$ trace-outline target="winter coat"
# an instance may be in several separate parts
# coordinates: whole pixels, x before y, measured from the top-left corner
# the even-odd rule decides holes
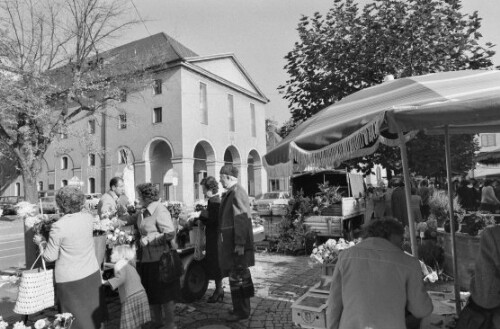
[[[221,270],[225,272],[239,265],[248,267],[254,265],[255,261],[254,252],[253,229],[250,214],[249,198],[246,192],[240,184],[236,184],[229,188],[222,198],[219,213],[219,243],[218,247],[219,253],[219,261]],[[239,256],[233,251],[237,245],[244,246],[244,256]]]
[[[218,240],[219,212],[221,201],[220,196],[216,195],[208,199],[207,209],[202,211],[199,218],[206,226],[205,232],[206,240],[206,257],[205,255],[206,264],[209,274],[209,278],[212,279],[217,280],[222,278],[219,267],[218,252],[218,248],[217,244]]]

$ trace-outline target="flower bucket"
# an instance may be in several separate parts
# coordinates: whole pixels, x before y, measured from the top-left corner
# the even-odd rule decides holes
[[[331,264],[322,264],[321,267],[321,275],[324,276],[332,276],[335,268],[335,263]]]

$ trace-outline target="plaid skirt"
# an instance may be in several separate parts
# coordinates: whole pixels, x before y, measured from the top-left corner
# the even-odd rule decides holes
[[[147,296],[144,290],[142,290],[127,297],[125,302],[122,304],[121,313],[120,325],[120,329],[137,329],[146,323],[151,321],[150,309]]]

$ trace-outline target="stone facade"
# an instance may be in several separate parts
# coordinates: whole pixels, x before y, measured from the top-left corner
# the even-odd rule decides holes
[[[268,101],[233,54],[226,54],[204,57],[198,56],[165,34],[161,33],[120,47],[120,51],[133,51],[137,47],[155,46],[150,51],[158,51],[158,44],[163,46],[169,61],[162,69],[155,72],[156,92],[154,86],[128,92],[125,101],[103,114],[97,116],[83,117],[68,129],[68,138],[55,142],[46,153],[42,172],[39,177],[39,190],[50,194],[67,183],[75,176],[82,181],[82,187],[86,193],[104,193],[108,188],[108,182],[113,176],[123,175],[126,167],[131,171],[124,176],[131,177],[125,184],[134,185],[145,182],[152,182],[159,185],[163,200],[175,200],[191,204],[202,195],[198,182],[206,175],[218,177],[220,168],[226,163],[232,163],[240,168],[240,182],[252,196],[267,191],[267,176],[260,160],[266,151],[265,108]],[[105,150],[102,156],[89,154],[84,149],[91,138]],[[15,195],[22,192],[22,180],[19,176],[2,195]],[[87,131],[86,137],[76,136],[72,132]]]

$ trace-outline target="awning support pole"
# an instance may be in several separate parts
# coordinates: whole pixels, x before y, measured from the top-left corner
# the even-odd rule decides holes
[[[453,185],[452,181],[451,158],[450,143],[449,136],[448,125],[445,125],[445,135],[444,133],[445,141],[445,151],[448,188],[449,207],[451,246],[453,268],[454,284],[454,290],[456,309],[457,315],[459,315],[461,308],[460,293],[460,289],[458,277],[457,260],[455,238],[455,225],[454,221],[453,200]]]
[[[411,206],[411,184],[409,170],[408,160],[407,155],[407,151],[404,134],[402,130],[398,129],[398,135],[399,139],[403,172],[405,184],[405,196],[407,208],[409,230],[412,253],[414,257],[418,258],[418,247],[416,237],[415,227],[415,223]]]

